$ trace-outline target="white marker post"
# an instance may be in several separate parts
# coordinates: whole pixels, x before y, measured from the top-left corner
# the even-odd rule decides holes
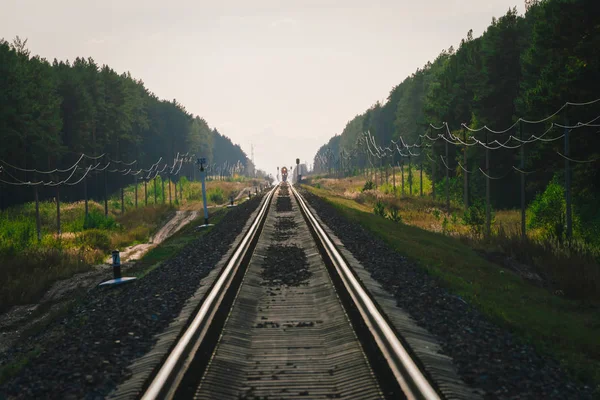
[[[106,281],[98,285],[101,286],[108,286],[117,285],[129,282],[136,280],[136,277],[122,277],[121,272],[121,267],[120,254],[118,250],[114,250],[112,253],[113,278],[112,280]]]
[[[206,158],[197,158],[197,165],[199,165],[200,173],[202,188],[202,193],[204,209],[204,224],[198,227],[203,228],[213,226],[213,224],[209,224],[208,213],[207,200],[205,182],[206,172],[205,174],[204,164],[206,164]]]

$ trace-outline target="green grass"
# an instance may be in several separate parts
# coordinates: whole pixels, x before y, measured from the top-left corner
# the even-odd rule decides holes
[[[373,214],[372,208],[349,199],[337,196],[325,190],[307,187],[307,189],[334,205],[343,216],[360,224],[384,240],[397,251],[413,260],[431,275],[439,279],[449,290],[474,306],[494,321],[509,328],[524,340],[531,342],[542,352],[551,354],[563,364],[574,376],[588,383],[600,384],[600,310],[597,303],[575,301],[556,296],[544,289],[531,285],[512,272],[488,261],[477,254],[473,248],[452,237],[404,224],[398,224]]]
[[[54,203],[40,203],[40,212],[42,239],[38,243],[35,224],[35,207],[33,203],[29,203],[2,211],[0,215],[0,282],[0,312],[7,310],[14,305],[35,303],[55,281],[68,278],[77,273],[88,271],[92,265],[99,263],[115,248],[122,248],[136,242],[146,242],[151,234],[167,219],[171,216],[174,210],[170,206],[160,205],[132,209],[123,215],[111,213],[107,219],[103,214],[103,205],[89,201],[89,217],[86,221],[83,202],[61,204],[62,236],[56,237],[55,207]]]

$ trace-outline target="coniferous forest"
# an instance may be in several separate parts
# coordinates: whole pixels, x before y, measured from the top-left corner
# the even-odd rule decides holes
[[[463,203],[463,177],[468,173],[468,196],[471,203],[485,196],[486,175],[490,177],[491,203],[495,209],[519,208],[521,174],[525,174],[527,205],[551,186],[557,193],[565,190],[565,162],[569,157],[574,231],[589,241],[600,236],[600,213],[596,210],[600,200],[600,101],[600,32],[600,2],[593,0],[547,0],[529,2],[525,15],[519,15],[514,7],[498,19],[494,19],[481,37],[474,38],[471,29],[457,48],[450,47],[392,89],[385,104],[378,103],[348,122],[344,130],[319,149],[314,160],[315,172],[329,172],[338,168],[363,168],[369,165],[380,166],[380,153],[384,163],[406,163],[409,155],[414,166],[422,163],[424,171],[435,176],[439,198],[443,198],[446,172],[449,168],[451,199]],[[372,138],[368,145],[364,139],[366,131]],[[484,164],[487,149],[489,168]]]
[[[217,169],[232,171],[231,165],[244,172],[253,171],[253,167],[243,150],[215,128],[210,128],[206,120],[189,112],[179,102],[160,99],[129,73],[118,73],[106,65],[99,65],[91,58],[77,58],[71,62],[55,60],[51,62],[29,53],[26,41],[18,37],[12,42],[0,40],[0,158],[4,163],[0,171],[0,179],[10,182],[18,181],[33,182],[42,178],[41,174],[13,169],[11,165],[27,170],[49,171],[68,168],[78,161],[82,153],[91,157],[79,165],[84,168],[98,161],[113,160],[112,166],[119,169],[136,160],[131,169],[148,168],[162,158],[162,163],[173,164],[178,153],[206,157],[208,164]],[[33,200],[33,192],[30,187],[9,186],[0,182],[0,209],[10,205]],[[107,183],[109,193],[133,182],[133,177],[112,173]],[[104,190],[104,182],[93,173],[87,190],[90,197],[100,198]],[[79,200],[82,195],[82,188],[63,187],[61,195],[66,200]],[[54,196],[54,188],[40,188],[41,199]],[[193,159],[182,170],[191,177]],[[58,172],[48,178],[58,181],[67,176]]]

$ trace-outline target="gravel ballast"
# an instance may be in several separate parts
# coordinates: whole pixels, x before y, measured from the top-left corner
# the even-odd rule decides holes
[[[211,231],[189,244],[177,255],[139,280],[118,288],[94,289],[65,316],[54,321],[44,330],[13,349],[8,360],[3,360],[2,365],[32,352],[36,354],[18,374],[0,386],[0,398],[89,399],[102,399],[120,383],[132,376],[126,367],[135,359],[150,351],[156,340],[155,335],[163,331],[179,313],[185,302],[197,289],[201,279],[219,262],[243,227],[245,222],[261,201],[261,196],[256,196],[229,211]]]
[[[445,354],[452,357],[461,378],[468,384],[485,392],[485,399],[593,399],[592,389],[573,382],[553,359],[539,355],[532,346],[524,343],[506,329],[494,324],[478,311],[442,287],[438,281],[412,262],[389,247],[384,241],[362,227],[342,216],[334,206],[303,189],[302,194],[319,215],[320,219],[332,229],[348,249],[386,290],[394,294],[398,306],[410,314],[416,322],[438,338]]]

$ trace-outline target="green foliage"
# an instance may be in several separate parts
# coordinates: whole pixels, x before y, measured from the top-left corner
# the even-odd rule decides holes
[[[403,222],[402,217],[399,212],[399,211],[398,207],[394,206],[394,205],[390,207],[390,212],[389,210],[388,218],[392,221],[397,223],[401,223]]]
[[[225,198],[225,195],[223,190],[219,187],[215,187],[210,189],[207,191],[207,197],[209,201],[215,204],[222,204]]]
[[[384,204],[381,200],[379,200],[375,203],[373,211],[375,213],[373,214],[380,216],[384,218],[386,217],[385,205]]]
[[[559,183],[551,182],[543,193],[539,194],[531,204],[528,210],[529,219],[528,224],[528,228],[541,228],[546,235],[562,241],[565,233],[566,215],[566,203],[564,193],[564,189]]]
[[[449,230],[449,221],[447,217],[448,216],[444,216],[444,218],[442,222],[442,233],[444,234],[448,234]]]
[[[29,53],[23,40],[18,39],[12,44],[0,39],[0,142],[12,145],[0,147],[0,159],[14,165],[45,170],[70,167],[78,158],[80,153],[91,155],[105,154],[113,160],[138,161],[131,169],[147,168],[162,157],[163,163],[171,164],[178,153],[186,152],[207,158],[209,164],[222,170],[225,165],[232,167],[222,172],[225,177],[246,172],[250,162],[241,148],[215,129],[211,129],[205,119],[191,114],[175,100],[160,100],[146,88],[142,81],[134,78],[128,73],[119,74],[108,66],[98,65],[93,59],[77,58],[71,62],[54,60],[53,64]],[[33,200],[33,191],[28,188],[11,187],[10,197],[4,197],[2,207]],[[133,181],[133,177],[109,172],[107,183],[108,194],[114,193]],[[103,176],[88,177],[88,198],[104,198]],[[61,187],[61,199],[82,198],[82,186]],[[162,178],[160,174],[156,181],[157,203],[163,203]],[[34,180],[34,175],[11,170],[11,174],[22,180]],[[120,210],[121,204],[120,195],[109,202],[111,210]],[[186,175],[193,176],[191,164],[183,164],[179,176]],[[154,182],[148,182],[148,201],[154,204]],[[40,199],[55,197],[55,190],[40,190]],[[134,206],[132,194],[126,192],[125,207]],[[54,180],[66,179],[67,174],[58,174],[47,178]],[[124,166],[115,164],[112,168],[123,169]],[[139,198],[143,201],[143,182]],[[93,164],[88,160],[82,167]]]
[[[100,229],[89,229],[77,235],[76,241],[77,245],[82,247],[86,246],[91,249],[98,249],[106,253],[111,250],[111,242],[107,232]]]
[[[314,164],[318,172],[328,172],[339,163],[339,153],[356,154],[349,167],[378,167],[379,159],[367,153],[361,134],[368,130],[379,147],[384,147],[401,138],[406,144],[419,144],[424,132],[434,133],[429,124],[439,126],[445,121],[454,134],[467,141],[473,135],[483,142],[484,134],[471,134],[460,127],[463,122],[473,128],[489,127],[500,130],[512,125],[518,117],[533,120],[543,119],[557,110],[566,102],[586,102],[597,99],[600,92],[600,33],[597,20],[590,16],[598,13],[598,0],[547,0],[538,2],[521,16],[514,7],[498,18],[494,18],[480,37],[474,37],[470,30],[457,48],[450,47],[393,87],[384,103],[378,102],[351,120],[342,133],[331,138],[316,154]],[[587,242],[600,245],[600,215],[597,211],[600,194],[597,163],[572,163],[573,214],[583,222],[579,227],[574,224],[574,231]],[[497,209],[519,208],[520,204],[520,175],[511,170],[518,159],[518,150],[499,148],[489,152],[490,175],[504,178],[490,180],[492,206]],[[463,162],[464,146],[447,146],[444,141],[425,142],[433,147],[425,151],[435,162],[435,188],[438,199],[444,199],[446,190],[446,168],[439,158],[448,152],[450,200],[458,205],[463,203],[463,172],[455,161]],[[547,143],[537,142],[527,146],[525,170],[545,170],[545,173],[527,175],[526,199],[533,199],[533,194],[545,191],[554,171],[564,173],[564,159],[555,156],[561,142]],[[517,124],[510,134],[525,137],[544,133],[552,122],[575,124],[595,118],[596,114],[590,105],[566,108],[544,124]],[[477,169],[485,165],[485,152],[479,145],[466,148],[467,161],[465,167],[469,172],[469,199],[484,198],[486,177]],[[580,127],[571,139],[571,152],[583,160],[596,159],[600,156],[600,137],[594,127]],[[545,228],[554,237],[565,236],[561,214],[555,212]],[[415,165],[421,164],[431,175],[431,161],[422,156],[413,159]],[[413,174],[412,179],[417,184],[417,176]],[[500,139],[492,135],[489,140]]]
[[[451,215],[451,220],[452,224],[457,224],[458,222],[458,217],[456,213],[454,211]]]
[[[8,212],[2,212],[0,215],[0,255],[13,255],[24,250],[36,242],[36,232],[35,221],[25,216],[21,216],[10,220],[7,217]]]
[[[485,204],[480,200],[475,200],[470,206],[466,211],[465,209],[462,219],[464,225],[468,226],[473,236],[479,238],[482,234],[485,226],[486,220],[486,215]]]
[[[96,209],[91,209],[86,217],[84,216],[83,230],[94,229],[98,229],[113,230],[117,229],[118,225],[114,219],[109,216],[105,217],[103,212]]]
[[[441,213],[439,209],[433,209],[432,213],[435,218],[439,221],[441,217]]]
[[[375,189],[375,185],[373,181],[369,180],[367,181],[366,181],[361,191],[363,191],[363,192],[367,190],[373,190]]]

